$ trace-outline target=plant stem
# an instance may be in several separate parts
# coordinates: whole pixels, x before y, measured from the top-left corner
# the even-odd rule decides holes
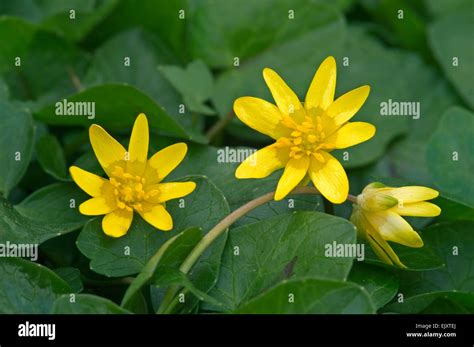
[[[216,123],[214,123],[212,127],[207,131],[206,136],[210,143],[215,137],[215,136],[219,134],[232,120],[234,116],[233,110],[224,117],[219,119]]]
[[[221,235],[229,226],[255,208],[273,200],[275,192],[270,192],[259,197],[251,201],[240,207],[222,220],[207,233],[195,247],[181,265],[180,271],[186,274],[198,259],[217,237]],[[171,286],[167,291],[159,308],[156,313],[170,312],[168,306],[171,304],[178,288],[177,286]],[[312,187],[296,187],[290,194],[320,194],[319,191]]]

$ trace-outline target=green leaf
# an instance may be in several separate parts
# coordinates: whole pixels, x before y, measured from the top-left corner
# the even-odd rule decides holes
[[[469,7],[452,12],[439,18],[430,25],[428,29],[428,38],[435,57],[448,79],[454,86],[460,95],[471,108],[474,108],[474,91],[472,87],[472,82],[471,75],[474,68],[474,51],[472,48],[472,36],[471,34],[474,30],[474,16],[471,3]]]
[[[398,288],[398,278],[394,276],[393,271],[370,265],[356,262],[355,261],[350,273],[348,280],[361,286],[369,295],[374,305],[377,309],[385,305],[396,295]]]
[[[15,258],[4,258],[0,263],[0,291],[2,294],[0,297],[0,313],[5,314],[41,314],[50,313],[54,302],[59,295],[70,293],[71,289],[61,278],[52,271],[44,266],[21,259]]]
[[[322,1],[314,1],[294,0],[290,8],[285,0],[262,0],[258,1],[246,0],[232,0],[220,2],[206,0],[190,4],[189,37],[189,43],[191,54],[194,58],[200,58],[213,68],[234,67],[234,59],[238,57],[242,61],[265,51],[270,51],[278,46],[283,46],[307,34],[312,34],[335,16],[337,8],[341,6],[341,2],[332,2],[328,5]],[[291,17],[290,9],[293,10],[294,21]],[[232,15],[223,16],[224,12]]]
[[[19,204],[14,206],[14,209],[4,204],[3,206],[4,216],[12,221],[11,228],[11,237],[16,240],[28,240],[32,242],[40,243],[46,240],[72,231],[78,229],[84,225],[88,219],[79,213],[78,208],[80,204],[87,199],[87,195],[80,190],[75,184],[69,183],[59,183],[44,187],[36,191],[25,199]]]
[[[231,229],[222,260],[221,270],[218,282],[210,293],[216,299],[233,309],[271,287],[286,279],[317,278],[340,280],[345,280],[352,265],[352,257],[326,257],[326,248],[332,246],[334,241],[340,244],[355,244],[355,228],[348,222],[340,218],[316,212],[295,212],[291,214],[281,215],[258,222]]]
[[[187,0],[162,1],[150,0],[142,0],[138,6],[135,0],[121,0],[111,13],[103,21],[98,24],[86,39],[87,44],[95,46],[113,35],[134,27],[142,27],[158,38],[166,42],[179,58],[182,59],[186,51],[185,45],[186,41],[184,37],[187,20],[182,20],[187,18]],[[180,18],[180,11],[185,11],[185,18]]]
[[[7,196],[11,190],[20,180],[24,174],[29,164],[32,155],[34,134],[34,127],[31,115],[29,110],[17,107],[4,101],[0,101],[0,127],[2,130],[2,135],[0,139],[0,166],[2,169],[0,173],[0,192]]]
[[[166,241],[150,259],[147,264],[143,267],[141,271],[128,288],[123,298],[121,306],[128,308],[133,299],[139,294],[142,288],[151,282],[157,271],[159,265],[164,265],[179,267],[189,253],[192,249],[202,237],[202,231],[197,228],[191,228],[185,230]]]
[[[234,163],[236,158],[232,158],[232,154],[226,155],[226,153],[241,153],[237,156],[250,155],[249,148],[226,147],[219,148],[197,145],[190,145],[189,149],[186,157],[182,163],[169,177],[178,177],[188,174],[202,174],[208,177],[221,189],[229,204],[231,210],[235,210],[249,201],[269,192],[276,190],[277,184],[283,170],[280,170],[264,179],[237,179],[235,176],[235,171],[239,163]],[[278,215],[289,212],[305,210],[314,211],[323,211],[322,198],[318,195],[292,195],[281,201],[272,201],[255,209],[247,214],[235,223],[233,227],[251,222],[255,222]],[[227,162],[226,157],[232,161]]]
[[[457,11],[463,9],[467,11],[472,10],[472,4],[471,0],[424,0],[424,4],[431,14],[435,16],[442,16],[453,11]]]
[[[126,314],[132,313],[120,307],[113,302],[105,298],[88,294],[74,294],[74,302],[71,302],[71,295],[64,295],[60,297],[54,302],[53,311],[54,314]]]
[[[182,138],[185,138],[200,142],[205,142],[204,136],[197,134],[192,134],[186,130],[149,97],[133,87],[132,86],[108,84],[89,88],[77,94],[71,96],[67,98],[67,102],[83,102],[94,103],[95,111],[95,117],[90,120],[88,116],[74,115],[57,115],[56,110],[61,102],[46,107],[34,114],[35,118],[52,125],[81,125],[88,126],[92,124],[99,124],[109,129],[131,129],[134,122],[139,113],[145,113],[148,118],[149,124],[152,129]]]
[[[207,66],[200,60],[191,62],[186,68],[181,68],[177,66],[162,66],[160,69],[164,76],[183,97],[185,105],[193,112],[209,115],[214,114],[214,111],[203,103],[210,98],[213,90],[213,77]]]
[[[406,297],[412,296],[424,293],[442,291],[474,292],[474,260],[472,257],[474,250],[474,235],[471,230],[474,230],[474,222],[470,221],[456,221],[454,222],[445,222],[436,224],[425,229],[422,234],[422,238],[427,246],[431,247],[444,262],[444,267],[436,270],[419,272],[404,272],[400,274],[400,291]]]
[[[439,124],[437,129],[432,135],[428,143],[428,147],[426,155],[428,167],[432,175],[434,181],[443,195],[453,200],[470,207],[474,207],[474,187],[472,184],[472,172],[474,172],[474,161],[472,155],[474,151],[474,139],[472,135],[472,129],[474,129],[474,114],[458,107],[454,107],[445,112]]]
[[[157,68],[159,64],[172,64],[175,60],[173,53],[159,40],[149,34],[138,29],[120,33],[109,40],[96,50],[90,66],[82,83],[89,87],[107,83],[126,83],[136,88],[149,96],[165,109],[171,116],[176,116],[176,121],[185,116],[178,113],[181,100],[178,94]]]
[[[10,17],[2,17],[0,20],[0,42],[3,42],[0,46],[0,73],[10,69],[12,69],[15,65],[15,58],[24,56],[31,41],[35,33],[35,28],[33,25],[18,18]],[[3,1],[2,4],[6,4]]]
[[[61,267],[63,268],[58,268],[54,269],[54,272],[59,276],[69,285],[73,292],[78,293],[80,292],[84,289],[81,277],[81,274],[79,269],[72,267]]]
[[[214,184],[204,177],[190,176],[185,179],[197,183],[197,188],[193,193],[183,198],[185,208],[180,208],[180,200],[173,200],[167,203],[166,207],[174,220],[174,229],[170,232],[165,232],[158,230],[143,220],[136,213],[129,231],[125,236],[115,239],[104,234],[101,225],[101,218],[93,219],[85,225],[77,241],[77,245],[81,252],[91,260],[90,266],[93,271],[112,277],[131,275],[140,272],[150,259],[166,241],[181,231],[191,227],[199,227],[206,233],[230,212],[224,197]],[[190,276],[194,283],[202,281],[206,282],[210,280],[215,281],[224,243],[226,239],[225,235],[214,242],[212,246],[208,249],[199,262],[200,266],[195,266]]]
[[[441,66],[447,78],[454,86],[466,103],[472,108],[474,108],[474,92],[472,89],[472,62],[474,59],[474,51],[472,48],[472,38],[470,34],[474,31],[474,17],[471,3],[471,8],[465,9],[448,14],[439,18],[431,24],[428,30],[428,39],[436,59]]]
[[[418,295],[408,298],[401,303],[397,302],[392,303],[383,308],[383,312],[406,314],[470,314],[474,313],[474,293],[467,293],[461,292],[447,291],[445,292],[435,292]]]
[[[425,242],[424,246],[421,248],[412,248],[393,243],[391,245],[394,251],[398,256],[401,262],[407,266],[407,271],[423,271],[441,268],[443,264],[442,258],[439,257],[431,246]],[[366,253],[365,258],[367,263],[393,269],[393,266],[388,265],[380,260],[375,254],[368,243],[364,242]],[[418,232],[422,238],[423,240],[423,233]]]
[[[234,312],[236,313],[253,314],[366,314],[375,313],[375,308],[368,294],[360,287],[353,283],[313,279],[301,279],[297,280],[285,281],[245,304]]]
[[[432,202],[441,207],[441,215],[437,217],[437,221],[446,221],[465,220],[469,220],[474,221],[474,208],[469,207],[465,205],[455,202],[447,198],[443,197],[439,197]]]
[[[49,134],[40,138],[36,144],[36,148],[37,158],[43,170],[55,178],[59,180],[67,180],[67,172],[66,161],[64,153],[60,143],[55,136]]]

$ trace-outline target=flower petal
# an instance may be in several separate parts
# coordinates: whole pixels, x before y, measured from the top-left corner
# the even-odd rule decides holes
[[[367,85],[365,85],[350,91],[336,99],[329,107],[327,111],[328,116],[334,119],[335,125],[339,126],[350,120],[357,112],[361,108],[368,96],[371,88]]]
[[[350,218],[351,222],[352,222],[357,226],[358,234],[363,236],[369,243],[372,248],[378,257],[384,262],[390,265],[394,263],[403,268],[407,267],[401,262],[396,254],[391,247],[379,234],[369,222],[362,211],[355,205],[353,212]]]
[[[414,203],[400,205],[397,205],[389,210],[402,216],[406,216],[429,217],[434,217],[440,215],[441,209],[436,205],[432,203],[426,202],[418,202]]]
[[[432,199],[436,198],[439,194],[439,192],[433,189],[427,187],[419,186],[404,186],[406,187],[392,188],[383,192],[386,194],[395,197],[399,202],[401,204],[405,204],[423,201]]]
[[[124,166],[124,160],[126,157],[126,151],[124,147],[104,130],[101,126],[94,124],[89,128],[89,137],[95,154],[100,164],[108,176],[111,177],[115,166]]]
[[[154,154],[148,161],[146,166],[145,173],[146,184],[149,185],[158,183],[162,180],[173,170],[179,165],[184,158],[186,154],[187,150],[187,145],[184,143],[176,143],[165,148]]]
[[[165,231],[170,231],[173,227],[173,223],[171,215],[166,211],[165,207],[161,204],[146,204],[145,202],[143,211],[139,212],[142,218],[147,222],[158,229]]]
[[[304,156],[299,159],[295,159],[293,158],[289,160],[285,167],[285,169],[278,183],[274,199],[277,200],[281,200],[293,190],[302,180],[305,176],[308,171],[310,160],[308,156]]]
[[[81,214],[88,215],[101,215],[110,213],[116,209],[116,204],[111,204],[106,198],[100,197],[94,197],[84,202],[79,206],[79,210]]]
[[[351,122],[344,125],[340,128],[332,135],[325,139],[325,142],[329,144],[333,144],[335,149],[340,149],[350,147],[366,141],[373,137],[375,133],[376,129],[372,124],[363,122]]]
[[[284,167],[289,159],[289,149],[276,146],[275,143],[259,150],[244,160],[236,170],[235,175],[237,179],[252,178],[263,178],[268,176],[274,172],[274,171]]]
[[[155,196],[148,198],[147,201],[155,204],[165,202],[169,200],[179,198],[187,195],[194,191],[196,187],[196,182],[172,182],[168,183],[161,183],[151,187],[148,189],[154,189],[155,186],[159,193]]]
[[[349,189],[349,185],[346,173],[339,161],[327,152],[322,151],[318,153],[325,159],[322,162],[312,156],[309,170],[309,174],[312,181],[315,186],[321,193],[325,197],[330,201],[334,203],[341,203],[345,201],[347,197]]]
[[[282,118],[282,115],[279,109],[274,105],[262,99],[251,97],[240,97],[234,103],[234,112],[241,121],[251,128],[274,139],[277,139],[283,136],[288,135],[285,130],[288,129],[279,125]]]
[[[133,127],[131,136],[129,144],[129,154],[127,162],[127,172],[134,175],[141,176],[144,172],[147,161],[148,153],[149,139],[149,135],[148,122],[145,114],[141,113],[136,119]]]
[[[103,232],[109,236],[118,238],[126,234],[129,229],[133,219],[133,212],[126,209],[117,209],[112,212],[104,216],[102,223]]]
[[[304,121],[305,113],[301,103],[298,97],[277,73],[271,69],[265,68],[263,71],[263,76],[266,83],[278,107],[283,114],[291,116],[300,121]]]
[[[74,181],[82,190],[88,194],[93,197],[98,197],[102,195],[104,187],[110,185],[110,181],[106,180],[105,178],[101,177],[75,166],[71,166],[69,170],[72,177]]]
[[[304,106],[308,111],[312,108],[319,108],[325,111],[333,101],[335,92],[337,71],[336,68],[336,63],[334,57],[328,56],[321,64],[315,74],[306,95]]]
[[[385,240],[392,241],[410,247],[418,248],[423,246],[423,241],[416,231],[415,232],[408,222],[396,213],[389,211],[380,211],[382,212],[366,213],[365,215],[370,223]]]

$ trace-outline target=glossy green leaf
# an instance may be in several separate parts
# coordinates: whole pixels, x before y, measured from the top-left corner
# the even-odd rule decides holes
[[[3,133],[0,139],[0,166],[2,169],[0,172],[0,192],[7,196],[13,187],[17,184],[24,174],[30,162],[33,146],[34,128],[32,118],[29,110],[15,106],[9,103],[0,101],[0,127]]]
[[[418,295],[409,298],[401,303],[395,302],[383,308],[383,312],[407,314],[470,314],[474,313],[474,293],[470,293],[450,291],[444,292],[435,292]]]
[[[316,212],[296,212],[292,214],[285,214],[236,228],[230,230],[228,240],[223,255],[220,276],[216,285],[209,294],[229,307],[235,309],[245,302],[271,287],[286,279],[317,278],[340,280],[345,280],[352,265],[353,257],[332,257],[326,256],[327,248],[331,248],[334,241],[338,244],[355,244],[355,228],[348,222],[340,218]]]
[[[445,222],[436,224],[425,229],[422,235],[425,244],[431,247],[444,262],[443,268],[429,271],[417,272],[404,272],[400,274],[400,292],[407,297],[430,292],[445,291],[474,292],[474,268],[472,255],[474,251],[474,235],[472,231],[474,227],[474,222],[470,221],[456,221],[454,222]]]
[[[209,69],[203,62],[198,60],[191,63],[185,68],[181,68],[176,66],[164,66],[160,67],[160,70],[164,76],[183,97],[185,105],[193,112],[209,115],[213,114],[214,111],[203,103],[210,98],[213,91],[213,78]]]
[[[354,262],[354,264],[349,275],[348,281],[355,283],[362,287],[369,295],[376,309],[386,305],[396,294],[398,289],[398,275],[393,271],[358,262]]]
[[[168,233],[158,230],[143,220],[136,213],[129,231],[125,236],[115,239],[104,234],[101,225],[101,217],[90,220],[83,229],[77,241],[77,246],[84,255],[91,259],[90,267],[95,272],[109,276],[116,277],[130,275],[140,272],[150,259],[166,241],[183,230],[192,227],[199,227],[206,233],[216,224],[229,213],[228,206],[222,193],[207,178],[196,176],[191,176],[186,179],[197,183],[197,188],[193,193],[183,198],[180,206],[180,200],[173,200],[167,203],[166,208],[172,216],[174,221],[174,229]],[[218,239],[206,252],[201,260],[202,265],[193,269],[191,279],[198,281],[200,277],[204,281],[208,281],[209,271],[215,275],[219,265],[219,261],[225,241],[225,236]],[[211,283],[216,279],[211,275]]]
[[[35,114],[35,118],[53,125],[81,125],[88,126],[92,124],[99,124],[110,129],[131,129],[134,121],[138,115],[143,112],[147,115],[150,128],[163,132],[167,134],[202,142],[205,141],[202,135],[192,134],[187,131],[148,96],[131,86],[114,84],[108,84],[89,88],[77,94],[67,97],[67,102],[83,102],[94,103],[95,113],[94,117],[86,115],[57,115],[55,110],[61,107],[57,104],[51,105],[39,111]],[[120,117],[116,116],[120,113]]]
[[[126,314],[130,312],[122,308],[113,302],[105,298],[89,294],[75,294],[72,299],[70,295],[61,296],[54,302],[53,313],[58,314]]]
[[[84,288],[81,277],[81,274],[79,269],[71,267],[64,267],[60,268],[54,269],[54,272],[66,282],[75,293],[77,293],[81,292]]]
[[[86,223],[87,217],[80,214],[78,210],[79,205],[87,199],[87,195],[81,191],[78,187],[71,183],[60,183],[47,186],[34,192],[20,203],[12,208],[4,204],[5,220],[9,219],[16,222],[11,223],[11,237],[16,240],[28,240],[39,243],[56,236],[79,229]]]
[[[37,158],[44,171],[55,178],[61,180],[67,180],[67,170],[65,156],[61,145],[55,136],[51,135],[46,135],[41,137],[36,144],[36,150]]]
[[[312,279],[295,280],[285,281],[252,300],[251,300],[235,311],[235,313],[254,314],[366,314],[375,313],[375,308],[367,292],[357,285],[347,282],[343,282]]]
[[[166,241],[150,259],[147,264],[143,267],[141,271],[128,288],[120,305],[127,308],[135,296],[139,294],[141,289],[146,285],[150,283],[158,270],[160,265],[173,266],[178,269],[188,254],[202,237],[202,231],[197,228],[191,228],[185,230]]]
[[[474,187],[472,184],[472,173],[474,170],[474,161],[472,154],[474,151],[474,139],[472,135],[472,129],[474,129],[474,114],[463,109],[456,107],[445,112],[439,124],[437,129],[432,135],[429,141],[426,156],[426,160],[435,184],[437,185],[442,195],[459,202],[470,207],[474,207]]]
[[[474,15],[471,2],[470,8],[462,9],[452,12],[441,17],[436,20],[429,26],[428,33],[429,42],[435,57],[448,79],[454,86],[466,103],[472,108],[474,108],[474,91],[472,87],[472,80],[470,77],[474,68],[474,51],[472,48],[472,36],[471,34],[474,30]]]
[[[5,314],[43,314],[50,313],[54,302],[61,294],[69,294],[71,290],[65,281],[51,270],[41,265],[17,258],[7,258],[0,260],[0,291],[2,294],[0,297],[0,313]]]

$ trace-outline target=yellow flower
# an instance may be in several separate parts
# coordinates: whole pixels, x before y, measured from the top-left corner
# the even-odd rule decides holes
[[[244,161],[237,169],[235,174],[237,178],[265,178],[279,168],[285,168],[275,192],[275,200],[281,200],[299,184],[306,184],[310,179],[318,190],[329,200],[334,203],[341,203],[346,200],[348,193],[348,180],[342,165],[330,154],[331,150],[346,148],[368,140],[375,134],[375,126],[364,122],[348,122],[362,106],[369,94],[370,87],[366,85],[353,90],[334,100],[336,80],[336,63],[332,55],[323,61],[314,76],[303,104],[277,73],[267,67],[263,71],[263,77],[275,100],[276,106],[264,100],[253,97],[241,97],[234,102],[234,110],[239,119],[250,127],[273,138],[276,142],[258,151]]]
[[[126,234],[132,222],[134,210],[138,212],[145,221],[157,228],[166,231],[172,229],[173,223],[172,218],[165,208],[165,202],[169,200],[182,197],[191,193],[197,187],[194,182],[160,182],[184,159],[188,146],[184,143],[178,143],[162,149],[147,160],[148,155],[149,135],[147,118],[144,114],[140,114],[135,121],[130,139],[128,151],[101,127],[95,124],[89,128],[90,140],[97,159],[109,178],[108,180],[74,166],[70,167],[70,173],[73,179],[79,187],[92,197],[79,206],[79,211],[85,215],[105,215],[102,221],[102,226],[105,234],[114,237],[120,237]]]
[[[419,235],[402,216],[431,217],[439,216],[441,210],[437,205],[424,201],[436,198],[439,194],[435,189],[419,186],[408,186],[396,188],[386,186],[380,183],[376,182],[366,186],[361,194],[357,196],[357,200],[353,207],[353,211],[350,220],[357,227],[359,235],[367,240],[379,258],[390,266],[394,263],[401,267],[406,267],[399,259],[387,241],[395,242],[410,247],[418,248],[423,246],[423,241]]]

